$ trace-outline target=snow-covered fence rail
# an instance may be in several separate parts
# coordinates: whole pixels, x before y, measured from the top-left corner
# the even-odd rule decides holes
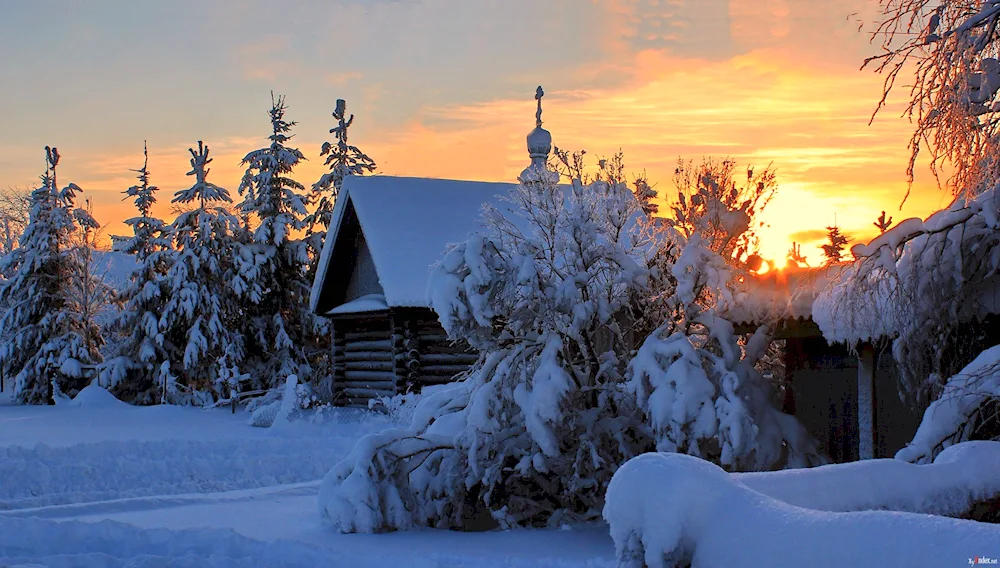
[[[830,512],[798,507],[754,490],[712,463],[682,454],[649,453],[630,460],[616,472],[610,484],[603,513],[610,527],[620,568],[661,568],[692,565],[707,568],[741,566],[798,566],[803,560],[824,566],[864,566],[880,564],[888,557],[898,566],[941,566],[961,564],[969,557],[994,554],[1000,539],[1000,526],[929,515],[881,511]],[[993,461],[998,453],[986,445],[955,460],[979,460],[981,449]],[[809,499],[792,490],[785,497]],[[817,489],[812,483],[806,485],[812,492]],[[929,469],[936,466],[909,466]]]

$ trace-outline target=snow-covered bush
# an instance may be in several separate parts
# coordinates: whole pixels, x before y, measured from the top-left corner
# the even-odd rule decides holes
[[[944,450],[953,445],[969,440],[993,437],[1000,440],[1000,346],[995,346],[982,352],[976,359],[947,381],[939,398],[930,404],[924,413],[922,421],[912,441],[896,453],[896,458],[915,463],[926,463],[934,459]]]
[[[633,394],[644,421],[650,426],[657,451],[685,453],[713,461],[733,470],[761,470],[779,467],[806,467],[826,462],[817,445],[796,418],[783,413],[774,406],[770,385],[753,366],[766,347],[767,335],[762,330],[751,339],[742,355],[730,322],[717,318],[710,329],[711,343],[699,347],[700,338],[679,332],[668,335],[663,327],[650,335],[629,364],[627,389]]]
[[[617,465],[643,449],[635,409],[621,385],[630,345],[628,299],[646,286],[645,243],[637,238],[638,206],[627,187],[600,182],[560,186],[546,181],[520,186],[511,196],[511,211],[485,208],[485,230],[450,248],[432,274],[427,292],[449,336],[466,340],[485,354],[462,381],[423,396],[409,428],[389,431],[362,440],[349,458],[336,466],[325,479],[320,498],[321,513],[341,531],[373,532],[422,526],[467,527],[487,521],[504,526],[551,523],[599,515],[604,488]]]
[[[411,423],[415,409],[422,397],[422,392],[432,392],[437,386],[427,386],[422,389],[421,393],[412,393],[398,394],[391,396],[379,397],[369,401],[369,409],[385,414],[391,423],[405,426]]]
[[[769,386],[752,367],[768,342],[764,331],[743,347],[735,339],[732,326],[714,314],[731,299],[729,266],[696,232],[688,239],[675,230],[651,234],[628,187],[601,179],[559,187],[546,175],[536,181],[522,184],[512,195],[509,212],[486,206],[484,230],[453,246],[432,273],[427,293],[447,333],[481,350],[481,358],[462,381],[423,396],[409,428],[388,431],[366,439],[324,479],[319,511],[341,532],[372,532],[424,526],[451,527],[540,525],[596,517],[603,503],[604,490],[618,466],[632,456],[657,447],[709,456],[733,468],[758,469],[823,462],[813,442],[794,418],[772,408]],[[631,358],[648,330],[642,313],[655,302],[668,319]],[[728,210],[730,231],[747,230],[746,212]],[[651,275],[663,289],[650,289]],[[650,271],[651,256],[659,263]]]
[[[936,566],[956,563],[977,554],[986,553],[997,544],[1000,532],[994,525],[928,515],[883,511],[836,513],[799,508],[752,490],[712,463],[681,454],[649,453],[633,459],[617,470],[609,486],[603,516],[608,521],[620,568],[659,568],[689,566],[708,568],[740,566],[799,566],[805,558],[811,563],[829,566],[866,566],[892,559],[893,566]]]

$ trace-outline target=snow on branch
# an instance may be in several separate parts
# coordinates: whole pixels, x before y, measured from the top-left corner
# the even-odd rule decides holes
[[[856,245],[852,250],[857,260],[843,269],[813,305],[813,318],[828,340],[853,344],[858,341],[895,338],[893,352],[902,373],[904,394],[914,397],[941,387],[934,382],[954,374],[987,346],[968,341],[985,317],[998,312],[997,278],[1000,265],[1000,196],[996,187],[971,199],[957,199],[948,207],[925,220],[911,219],[903,221],[865,245]]]
[[[927,408],[913,440],[896,454],[896,458],[916,463],[927,463],[949,447],[972,438],[983,424],[1000,424],[1000,419],[996,415],[1000,410],[1000,345],[987,350],[945,383],[942,395]]]

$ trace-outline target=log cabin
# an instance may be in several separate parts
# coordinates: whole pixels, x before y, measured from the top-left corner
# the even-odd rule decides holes
[[[341,187],[321,255],[310,301],[312,312],[332,320],[333,338],[334,397],[338,404],[367,407],[370,400],[447,382],[468,369],[479,357],[467,345],[449,340],[426,296],[429,269],[441,259],[448,245],[461,241],[478,229],[483,206],[488,203],[503,209],[506,198],[518,184],[391,176],[348,176]],[[541,126],[541,86],[536,91],[536,126],[526,137],[530,163],[520,174],[519,183],[556,182],[559,176],[546,167],[552,144],[551,134]]]
[[[483,203],[498,203],[516,184],[385,176],[350,176],[345,180],[336,204],[330,231],[325,242],[311,299],[313,311],[332,320],[335,398],[349,406],[367,406],[370,399],[402,393],[450,380],[473,364],[478,356],[464,345],[449,341],[427,299],[426,289],[430,268],[441,259],[448,244],[463,240],[476,229]]]

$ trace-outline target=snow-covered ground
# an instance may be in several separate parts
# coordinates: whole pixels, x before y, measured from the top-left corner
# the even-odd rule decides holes
[[[582,525],[555,530],[522,530],[473,533],[427,530],[382,534],[340,534],[322,522],[317,503],[321,477],[349,453],[360,436],[396,425],[383,415],[350,409],[335,409],[273,429],[250,427],[247,413],[177,407],[132,407],[116,401],[105,392],[88,389],[73,403],[47,407],[23,407],[0,403],[0,567],[215,567],[288,566],[609,568],[617,566],[614,533],[627,561],[648,552],[648,562],[677,554],[699,566],[790,566],[807,557],[813,565],[883,566],[883,552],[901,553],[896,545],[907,547],[908,566],[942,565],[945,558],[963,566],[967,557],[1000,557],[1000,526],[897,512],[836,513],[822,512],[886,508],[909,511],[938,510],[917,499],[919,492],[957,504],[947,512],[963,511],[966,503],[948,491],[994,495],[999,443],[971,442],[948,449],[932,465],[920,466],[884,459],[804,471],[732,475],[696,458],[645,456],[617,474],[605,514],[613,523]],[[797,531],[796,547],[783,557],[789,531]],[[691,537],[674,548],[677,530]]]
[[[321,566],[614,567],[614,545],[604,525],[577,527],[571,530],[474,533],[423,531],[382,535],[342,535],[323,525],[316,506],[319,480],[338,460],[347,455],[360,435],[389,426],[387,418],[360,411],[339,408],[316,420],[299,420],[279,430],[248,427],[248,413],[176,407],[133,407],[95,397],[84,406],[22,407],[0,404],[0,567],[29,565],[54,567],[173,566]]]

